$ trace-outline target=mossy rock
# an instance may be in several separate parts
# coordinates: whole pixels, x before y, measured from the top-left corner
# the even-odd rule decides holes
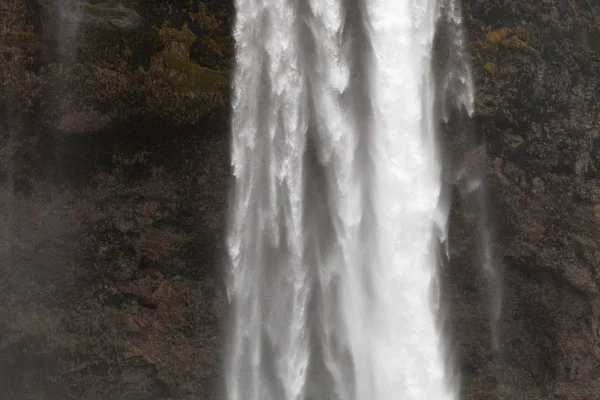
[[[116,2],[100,2],[94,3],[88,2],[84,2],[81,8],[82,19],[83,23],[90,23],[100,25],[105,28],[111,29],[126,30],[136,29],[142,23],[143,19],[141,15],[135,10]]]
[[[207,68],[196,63],[190,59],[190,47],[197,38],[185,25],[181,30],[166,26],[156,30],[164,48],[152,56],[148,70],[141,67],[129,74],[128,89],[122,91],[120,97],[124,104],[119,108],[125,112],[124,118],[130,118],[142,114],[168,120],[176,125],[187,125],[196,123],[214,109],[225,107],[228,101],[229,87],[229,78],[228,71],[223,71]]]
[[[159,36],[163,43],[167,44],[174,41],[182,43],[188,46],[192,45],[196,39],[196,35],[189,29],[187,24],[184,24],[181,29],[177,29],[172,27],[164,26],[159,30]]]
[[[9,50],[0,53],[0,59],[7,68],[0,70],[0,82],[6,90],[0,94],[0,101],[14,102],[21,111],[30,108],[42,93],[53,93],[58,98],[44,108],[45,121],[60,130],[77,130],[82,124],[74,121],[104,121],[108,124],[122,120],[141,120],[158,118],[169,124],[186,125],[197,123],[213,110],[227,107],[230,81],[227,61],[228,31],[224,33],[224,14],[201,5],[193,15],[186,15],[179,29],[167,23],[154,19],[143,0],[69,0],[68,4],[77,16],[80,26],[76,33],[77,47],[71,64],[65,66],[63,59],[55,54],[52,40],[43,40],[47,35],[44,27],[29,25],[27,2],[18,0],[20,6],[16,11],[9,32],[0,32],[0,50],[3,45]],[[39,6],[44,18],[53,18],[59,10],[51,0],[40,0]],[[41,64],[29,68],[27,62],[35,52],[42,53]],[[210,64],[202,63],[201,57],[212,57],[215,53],[222,57]],[[0,15],[0,22],[5,22],[7,15]],[[190,54],[194,45],[194,55]],[[64,114],[68,117],[55,117]]]
[[[212,90],[216,88],[222,87],[228,84],[228,77],[226,72],[209,69],[189,61],[183,60],[170,53],[165,53],[160,56],[164,65],[165,69],[161,71],[161,76],[176,88],[186,91],[191,90],[197,91]]]
[[[494,74],[496,71],[496,65],[492,62],[486,62],[483,67],[485,71],[489,73],[490,74]]]
[[[138,99],[138,103],[131,104],[127,103],[121,108],[127,113],[124,117],[129,118],[136,115],[149,115],[159,119],[167,120],[176,125],[188,125],[197,123],[213,110],[225,107],[228,101],[228,87],[227,80],[224,76],[203,71],[197,76],[190,77],[190,82],[184,80],[174,82],[174,78],[140,69],[134,74],[128,98]],[[196,84],[202,85],[201,90],[194,86]],[[197,79],[200,83],[194,83],[192,79]]]
[[[483,41],[484,43],[491,46],[498,46],[501,42],[507,38],[511,31],[510,28],[504,27],[495,30],[489,29],[486,31]]]
[[[228,85],[229,79],[226,71],[220,71],[204,67],[190,60],[190,47],[196,39],[196,37],[185,24],[180,31],[176,29],[163,26],[159,32],[159,36],[164,44],[164,48],[162,52],[154,56],[151,65],[150,71],[157,76],[161,77],[171,84],[175,88],[183,92],[196,91],[207,91],[224,88]]]
[[[527,39],[532,37],[535,31],[535,27],[530,24],[522,23],[512,28],[504,27],[493,29],[489,26],[482,29],[483,33],[483,37],[480,40],[472,42],[472,46],[475,50],[492,51],[496,51],[501,48],[516,50],[522,50],[527,49],[529,45]]]

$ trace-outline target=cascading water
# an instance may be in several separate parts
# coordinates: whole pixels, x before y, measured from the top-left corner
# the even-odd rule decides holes
[[[60,62],[67,64],[74,63],[79,42],[77,36],[79,25],[79,7],[82,5],[71,0],[54,0],[54,5],[56,9],[56,15],[54,20],[50,21],[48,30],[53,34],[56,42],[56,50],[61,57]]]
[[[500,352],[500,336],[499,329],[502,305],[502,272],[501,267],[493,254],[493,240],[488,205],[487,194],[482,173],[484,169],[478,156],[486,150],[480,149],[472,149],[475,145],[472,135],[471,121],[475,110],[474,87],[470,62],[466,58],[471,56],[467,53],[466,38],[463,23],[462,10],[459,3],[454,0],[443,0],[444,29],[447,36],[445,43],[446,48],[443,55],[445,67],[440,92],[440,101],[442,105],[442,118],[447,124],[453,114],[454,124],[458,126],[456,134],[460,135],[467,149],[462,151],[471,155],[464,158],[454,180],[458,183],[463,193],[463,197],[477,216],[478,224],[477,230],[478,236],[479,264],[488,283],[489,293],[487,297],[489,304],[491,339],[492,350],[497,356]]]
[[[226,392],[229,400],[387,400],[448,400],[457,398],[458,386],[447,375],[442,336],[435,325],[440,293],[436,277],[438,245],[446,229],[447,212],[440,206],[441,168],[435,143],[434,88],[431,71],[432,46],[439,9],[436,0],[312,0],[305,2],[278,0],[238,0],[235,34],[238,62],[233,94],[232,159],[235,180],[228,240],[230,264],[228,291],[233,311],[226,367]]]

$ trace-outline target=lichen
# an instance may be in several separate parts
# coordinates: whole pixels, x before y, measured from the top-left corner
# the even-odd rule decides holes
[[[522,50],[528,48],[528,42],[522,40],[515,36],[508,39],[507,39],[501,44],[504,46],[514,50]]]
[[[511,30],[511,34],[526,42],[531,41],[533,37],[538,29],[534,23],[522,21],[520,23],[514,26]]]
[[[511,28],[507,27],[502,27],[497,29],[493,29],[488,26],[482,29],[483,33],[481,40],[478,40],[471,43],[473,49],[478,50],[488,51],[492,50],[496,51],[500,48],[516,50],[522,50],[528,48],[528,40],[534,35],[535,27],[531,24],[523,22]]]
[[[488,28],[486,32],[483,40],[487,45],[496,46],[500,44],[504,40],[505,40],[510,33],[511,32],[510,28],[504,27],[494,30]]]
[[[496,72],[496,65],[492,62],[486,62],[483,67],[488,73],[493,74]]]

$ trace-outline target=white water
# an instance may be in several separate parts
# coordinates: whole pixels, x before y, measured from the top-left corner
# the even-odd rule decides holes
[[[309,0],[303,3],[281,0],[238,0],[235,33],[238,65],[233,92],[232,159],[235,179],[228,243],[231,264],[228,291],[233,311],[226,366],[226,392],[229,400],[392,400],[456,400],[459,387],[447,376],[443,340],[436,326],[439,287],[436,278],[438,245],[446,230],[447,212],[440,206],[441,168],[435,143],[434,92],[430,63],[438,8],[435,0]]]

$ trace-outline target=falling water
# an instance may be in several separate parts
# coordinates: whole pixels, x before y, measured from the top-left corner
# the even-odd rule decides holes
[[[432,46],[439,9],[436,0],[310,0],[303,2],[279,0],[237,0],[236,42],[238,62],[233,91],[232,158],[234,181],[228,242],[230,261],[228,291],[232,312],[226,369],[226,392],[229,400],[392,400],[456,400],[458,388],[447,374],[443,340],[435,322],[440,299],[436,274],[439,243],[446,230],[447,211],[440,206],[441,166],[436,146],[434,108],[434,86],[431,70]]]
[[[45,111],[51,114],[60,130],[64,125],[61,121],[67,120],[70,116],[74,103],[73,94],[74,68],[76,64],[80,43],[80,30],[81,8],[84,3],[74,0],[53,0],[53,9],[46,22],[45,32],[48,40],[52,43],[51,47],[56,54],[54,62],[50,67],[53,86],[48,94],[50,107]]]
[[[56,16],[50,21],[48,21],[49,25],[48,30],[53,35],[56,42],[56,50],[60,56],[60,62],[67,64],[74,63],[79,43],[77,36],[79,27],[80,11],[81,4],[72,0],[54,0],[54,5],[56,8]]]
[[[493,237],[488,207],[489,203],[483,173],[484,169],[480,157],[485,150],[482,148],[474,149],[473,129],[471,123],[475,108],[474,87],[470,59],[470,55],[467,51],[461,4],[455,0],[444,0],[442,4],[444,11],[444,27],[448,37],[446,41],[447,49],[444,55],[446,68],[443,74],[443,82],[440,86],[443,120],[448,124],[451,114],[454,114],[455,124],[459,126],[457,134],[464,136],[465,146],[470,156],[465,157],[459,168],[455,179],[462,188],[463,196],[477,215],[478,225],[477,229],[478,235],[479,264],[488,283],[489,296],[486,296],[489,303],[490,325],[492,350],[496,353],[500,352],[500,334],[499,329],[502,305],[502,276],[501,265],[495,258],[493,252]]]

